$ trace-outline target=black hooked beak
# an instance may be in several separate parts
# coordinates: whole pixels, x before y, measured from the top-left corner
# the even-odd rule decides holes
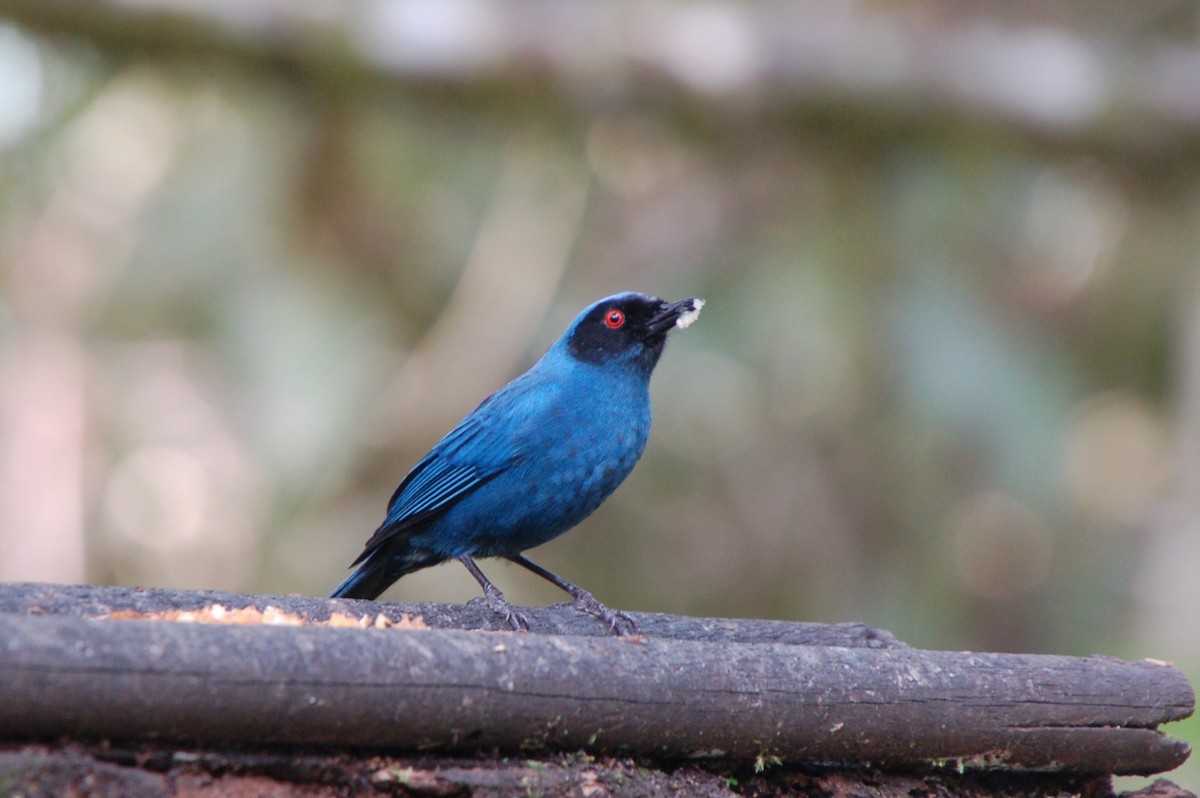
[[[677,325],[682,328],[690,325],[705,304],[705,300],[698,297],[690,297],[673,303],[663,303],[661,307],[648,321],[646,326],[650,335],[664,335]]]

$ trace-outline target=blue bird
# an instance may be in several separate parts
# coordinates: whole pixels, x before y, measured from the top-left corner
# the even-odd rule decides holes
[[[576,607],[605,621],[618,635],[634,630],[629,616],[600,604],[590,593],[525,558],[521,553],[561,535],[592,513],[626,479],[643,452],[652,422],[648,380],[662,353],[669,330],[688,326],[698,315],[705,301],[694,297],[671,303],[641,293],[627,292],[605,298],[586,308],[534,366],[485,400],[437,444],[406,476],[391,497],[386,517],[352,565],[358,567],[331,595],[335,598],[374,599],[403,575],[453,559],[462,563],[482,587],[486,604],[514,629],[528,629],[528,621],[481,572],[474,558],[503,557],[554,583],[573,597]]]

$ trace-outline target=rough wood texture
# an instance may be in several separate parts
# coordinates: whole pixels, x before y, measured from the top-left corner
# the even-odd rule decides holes
[[[771,798],[782,796],[901,798],[995,798],[999,796],[1062,798],[1113,798],[1109,778],[1071,775],[971,772],[890,773],[868,770],[803,769],[776,765],[757,772],[752,764],[654,763],[579,755],[510,759],[490,757],[456,758],[297,751],[180,749],[152,743],[131,747],[70,745],[55,747],[40,745],[0,746],[0,784],[21,784],[21,794],[29,796],[64,796],[85,794],[93,798],[227,798],[231,796],[342,798],[348,795],[478,796],[482,798],[582,797],[661,798],[680,795],[690,798]],[[1194,794],[1160,779],[1140,792],[1123,794],[1122,798],[1195,798]]]
[[[516,798],[570,796],[640,798],[675,796],[718,798],[796,796],[869,796],[873,798],[993,798],[1000,796],[1063,798],[1113,798],[1109,778],[1068,775],[974,772],[889,773],[869,770],[802,769],[776,765],[757,772],[752,764],[652,763],[574,755],[508,760],[491,757],[456,758],[297,751],[181,749],[151,744],[130,747],[70,745],[55,747],[39,745],[0,747],[0,784],[22,784],[21,793],[30,796],[60,796],[86,794],[92,798],[212,798],[234,796],[341,798],[351,795],[478,796],[482,798]],[[1123,794],[1122,798],[1195,798],[1194,794],[1160,779],[1141,791]]]
[[[405,615],[422,618],[433,629],[505,631],[496,614],[477,599],[465,605],[340,600],[312,597],[233,594],[215,591],[174,591],[161,589],[30,583],[0,584],[0,612],[92,618],[123,610],[151,613],[172,609],[192,610],[219,603],[228,608],[254,607],[261,610],[271,606],[318,621],[328,619],[332,611],[354,615],[382,613],[395,622]],[[733,643],[737,642],[850,647],[907,647],[888,632],[853,623],[833,625],[777,621],[686,617],[649,613],[629,613],[645,636]],[[607,637],[610,633],[601,622],[564,604],[545,608],[524,608],[535,633]]]
[[[1081,773],[1152,773],[1176,767],[1187,757],[1188,746],[1157,733],[1157,725],[1191,715],[1195,696],[1183,675],[1169,665],[1107,658],[985,654],[674,638],[667,635],[621,638],[453,630],[367,630],[318,627],[224,626],[37,615],[29,596],[68,597],[72,590],[42,585],[0,589],[0,608],[23,605],[25,614],[0,614],[0,699],[5,737],[15,738],[80,737],[226,743],[357,746],[396,750],[499,751],[578,750],[663,757],[697,757],[929,767],[930,762]],[[119,607],[119,599],[140,594],[96,588],[94,604],[65,602],[65,608]],[[152,600],[196,606],[213,595],[157,592]],[[305,605],[339,608],[349,603],[304,598]]]

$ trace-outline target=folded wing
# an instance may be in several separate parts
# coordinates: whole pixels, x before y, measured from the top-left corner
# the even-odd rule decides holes
[[[519,456],[510,436],[497,432],[493,425],[486,424],[477,410],[452,431],[413,468],[397,488],[390,500],[386,519],[366,544],[363,551],[352,565],[356,565],[382,545],[422,521],[446,510],[456,502],[508,468]]]

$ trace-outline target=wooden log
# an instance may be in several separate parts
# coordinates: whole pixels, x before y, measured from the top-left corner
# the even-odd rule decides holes
[[[704,762],[673,762],[661,769],[646,760],[568,755],[534,758],[397,756],[360,752],[307,751],[294,749],[184,749],[159,743],[132,746],[59,744],[0,746],[0,782],[21,795],[132,798],[223,798],[246,795],[305,798],[335,798],[348,795],[384,795],[506,798],[604,796],[687,796],[691,798],[736,798],[740,795],[769,796],[868,796],[872,798],[1038,796],[1061,798],[1115,798],[1109,777],[1012,772],[942,771],[920,773],[843,769],[800,769]],[[1161,780],[1135,793],[1122,793],[1119,798],[1195,798],[1195,794]]]
[[[116,612],[158,613],[168,610],[196,610],[217,604],[230,609],[274,607],[288,613],[319,621],[327,620],[332,612],[374,616],[381,614],[395,622],[405,616],[422,618],[430,628],[495,631],[506,630],[498,616],[477,599],[465,605],[345,600],[296,596],[236,594],[216,591],[178,591],[161,589],[39,583],[13,583],[0,585],[0,612],[92,618]],[[691,640],[852,647],[908,647],[888,632],[857,623],[825,624],[749,619],[698,618],[652,613],[629,613],[645,636]],[[604,624],[564,603],[544,608],[524,608],[535,633],[608,637],[610,633]]]
[[[930,764],[1084,773],[1146,774],[1173,768],[1187,758],[1188,746],[1158,733],[1157,725],[1191,715],[1195,694],[1180,672],[1162,663],[1105,658],[991,654],[675,639],[667,637],[616,638],[452,630],[343,629],[323,627],[224,626],[10,614],[0,616],[0,734],[8,738],[78,737],[164,740],[205,744],[243,743],[366,747],[399,750],[474,751],[583,750],[660,757],[707,757],[929,768]]]

